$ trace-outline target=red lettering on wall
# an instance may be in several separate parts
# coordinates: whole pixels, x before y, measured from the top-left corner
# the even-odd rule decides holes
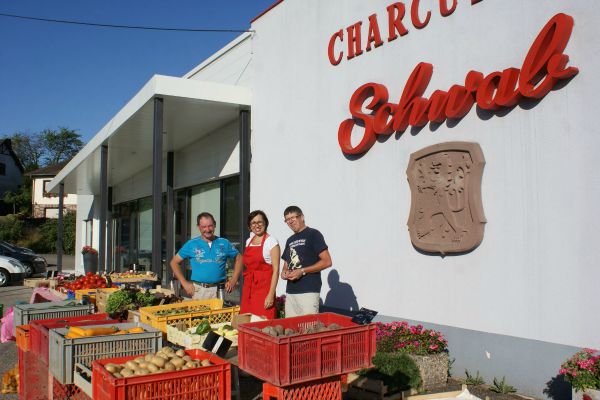
[[[348,36],[348,52],[347,59],[351,59],[357,56],[362,54],[361,41],[361,29],[362,23],[360,21],[350,26],[346,29]]]
[[[563,13],[555,15],[543,28],[530,48],[520,69],[508,68],[501,72],[495,71],[485,76],[481,72],[471,71],[466,74],[464,85],[454,85],[447,91],[435,90],[428,100],[423,96],[430,82],[433,72],[433,65],[422,62],[416,66],[409,77],[397,104],[388,103],[388,90],[384,85],[376,83],[368,83],[359,87],[352,95],[349,104],[349,110],[352,118],[344,120],[340,125],[338,131],[338,142],[344,154],[363,154],[375,144],[378,135],[388,135],[394,132],[403,132],[411,125],[416,127],[423,126],[429,122],[441,123],[448,118],[462,118],[470,111],[474,104],[485,110],[495,110],[501,107],[510,107],[516,105],[523,97],[538,99],[545,96],[559,80],[571,78],[578,73],[578,68],[572,66],[567,67],[569,57],[563,53],[570,38],[574,23],[573,18]],[[352,145],[352,134],[356,127],[363,129],[361,140],[356,145]]]
[[[369,23],[368,36],[366,48],[366,52],[371,50],[371,43],[374,43],[375,47],[379,47],[379,46],[383,45],[383,41],[382,41],[377,20],[376,14],[372,14],[369,18]]]
[[[408,34],[408,30],[407,30],[402,23],[405,13],[405,5],[399,2],[391,5],[387,7],[388,17],[388,42],[394,40],[398,37],[397,32],[401,36]]]
[[[330,39],[328,47],[328,57],[332,65],[338,65],[341,61],[343,56],[343,52],[340,52],[337,58],[334,54],[336,41],[339,40],[341,43],[343,40],[343,30],[339,30],[338,32],[334,33]]]
[[[427,11],[426,15],[425,20],[420,20],[419,14],[420,0],[413,0],[411,6],[411,19],[412,23],[415,28],[420,29],[426,27],[430,20],[431,16],[431,11]]]
[[[446,17],[452,14],[455,10],[457,6],[457,0],[452,0],[452,6],[448,9],[447,0],[439,0],[440,10],[441,16]]]

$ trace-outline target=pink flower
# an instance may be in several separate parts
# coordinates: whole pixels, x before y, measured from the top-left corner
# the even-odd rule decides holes
[[[429,349],[433,350],[437,350],[438,349],[438,345],[431,345],[430,344]]]

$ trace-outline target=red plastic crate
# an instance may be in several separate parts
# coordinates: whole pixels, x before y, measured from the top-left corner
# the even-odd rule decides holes
[[[48,397],[53,400],[92,400],[89,396],[82,391],[79,387],[73,384],[61,384],[59,381],[52,377],[51,390],[49,393],[52,397]]]
[[[348,317],[332,313],[318,314],[243,324],[238,327],[238,355],[239,367],[259,379],[280,387],[344,374],[373,366],[372,359],[376,350],[375,325],[357,325]],[[291,336],[277,337],[252,329],[278,325],[298,331],[303,331],[321,321],[327,326],[333,323],[338,324],[341,328],[329,331]]]
[[[186,353],[195,359],[202,359],[209,358],[213,365],[185,370],[122,378],[116,378],[103,367],[109,363],[121,364],[140,356],[133,356],[93,361],[92,370],[93,400],[135,400],[139,399],[150,400],[168,399],[187,400],[229,400],[231,395],[231,384],[230,363],[210,353],[199,350],[186,350]]]
[[[332,378],[328,378],[314,382],[310,382],[283,388],[272,385],[268,383],[263,383],[263,400],[342,400],[342,395],[341,386],[342,380],[339,376]]]
[[[30,350],[30,324],[22,325],[16,327],[16,343],[18,348],[26,352]]]
[[[92,314],[80,316],[48,319],[31,321],[30,326],[30,335],[31,351],[38,353],[43,362],[48,366],[49,354],[49,345],[48,338],[50,329],[64,328],[71,326],[99,325],[102,324],[114,324],[120,321],[109,319],[108,314],[104,313],[102,314]]]
[[[34,351],[23,352],[20,348],[19,351],[19,392],[19,399],[24,400],[48,400],[48,370],[47,366],[40,362],[38,355]]]

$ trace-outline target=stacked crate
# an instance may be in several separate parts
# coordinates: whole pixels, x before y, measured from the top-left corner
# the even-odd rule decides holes
[[[293,399],[318,398],[322,400],[341,400],[341,381],[345,374],[374,366],[371,361],[376,349],[374,325],[357,325],[348,317],[330,313],[311,315],[243,324],[238,327],[238,353],[239,367],[254,376],[266,382],[263,388],[264,398]],[[292,329],[301,334],[275,337],[263,332],[262,328],[279,324],[285,329]],[[318,324],[330,325],[335,323],[339,326],[335,329],[312,333],[305,333]]]

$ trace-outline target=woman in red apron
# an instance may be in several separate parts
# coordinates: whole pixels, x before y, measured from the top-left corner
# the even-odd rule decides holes
[[[244,279],[242,291],[240,313],[249,313],[271,319],[275,319],[275,293],[279,275],[280,248],[276,239],[267,233],[268,219],[263,211],[257,210],[250,213],[248,217],[248,226],[251,232],[251,236],[246,243],[246,247],[243,256],[243,262],[246,268],[243,273]]]

